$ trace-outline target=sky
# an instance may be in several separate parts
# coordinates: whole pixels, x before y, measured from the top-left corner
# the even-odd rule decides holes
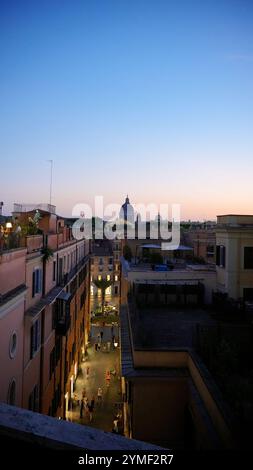
[[[54,0],[28,1],[0,0],[0,200],[5,201],[4,213],[10,213],[14,202],[36,203],[49,202],[50,170],[49,160],[53,160],[52,202],[60,215],[71,215],[74,204],[85,203],[92,205],[96,195],[103,195],[105,204],[124,202],[127,192],[132,203],[180,204],[182,219],[214,219],[217,214],[232,213],[253,214],[253,2],[244,0],[200,0]]]

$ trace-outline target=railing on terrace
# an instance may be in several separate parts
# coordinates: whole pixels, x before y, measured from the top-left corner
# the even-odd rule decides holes
[[[45,203],[31,204],[26,204],[14,203],[13,213],[14,212],[29,212],[35,210],[41,210],[54,214],[56,213],[56,206],[49,204]]]

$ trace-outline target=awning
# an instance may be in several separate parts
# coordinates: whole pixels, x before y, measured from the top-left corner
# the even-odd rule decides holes
[[[175,251],[179,250],[182,251],[193,251],[193,249],[194,248],[183,245],[180,244],[176,250]]]
[[[71,297],[71,294],[67,292],[63,291],[62,291],[58,297],[58,299],[59,299],[63,300],[67,302]]]
[[[40,299],[36,304],[28,309],[25,313],[26,316],[34,317],[40,313],[47,305],[49,305],[54,302],[61,292],[63,288],[58,286],[54,288],[45,296],[46,297]]]
[[[143,244],[145,245],[141,245],[141,248],[158,249],[161,249],[161,246],[160,245],[152,244]]]

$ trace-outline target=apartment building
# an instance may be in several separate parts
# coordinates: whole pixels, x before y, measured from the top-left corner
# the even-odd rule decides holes
[[[9,250],[0,252],[0,359],[1,369],[0,392],[0,401],[13,405],[22,406],[23,382],[23,359],[24,337],[24,324],[25,298],[27,289],[26,284],[26,248],[19,248],[21,249]]]
[[[106,290],[106,296],[109,300],[113,298],[116,303],[120,302],[119,301],[120,291],[120,264],[121,244],[121,240],[116,239],[111,241],[106,239],[104,240],[97,240],[93,241],[92,245],[91,266],[91,280],[99,280],[104,279],[112,283]],[[91,284],[91,296],[93,300],[99,293],[97,288],[95,284]]]
[[[232,299],[237,300],[241,299],[247,302],[253,302],[253,215],[222,215],[217,217],[216,238],[216,259],[217,281],[217,290]]]
[[[215,323],[204,306],[212,303],[212,292],[216,284],[216,270],[203,270],[177,269],[167,272],[156,272],[146,266],[131,266],[122,259],[121,313],[121,336],[122,390],[124,401],[125,435],[137,439],[145,440],[154,444],[175,449],[192,449],[204,450],[233,448],[234,440],[231,425],[231,416],[210,374],[195,350],[195,332],[197,327],[207,328]]]
[[[0,335],[5,337],[1,343],[1,363],[6,365],[7,378],[0,379],[5,388],[1,393],[1,400],[11,402],[31,410],[54,416],[64,417],[74,392],[75,382],[88,340],[89,328],[89,242],[84,240],[77,241],[72,237],[71,228],[65,225],[64,219],[56,215],[54,206],[41,205],[34,208],[15,205],[13,216],[13,227],[18,235],[18,240],[22,248],[9,249],[2,250],[0,257],[1,295],[0,309],[2,310]],[[19,302],[10,313],[9,297],[13,305],[13,296],[18,296]],[[14,344],[15,335],[18,354],[11,357],[11,340]],[[15,381],[16,397],[9,390],[13,381]],[[14,369],[12,382],[8,372]],[[9,360],[12,366],[7,368]],[[8,350],[7,345],[8,340],[10,345]]]

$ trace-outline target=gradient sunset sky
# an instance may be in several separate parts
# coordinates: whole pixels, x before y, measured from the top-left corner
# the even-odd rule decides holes
[[[53,202],[57,207],[57,213],[70,216],[73,205],[81,202],[92,203],[95,195],[103,195],[106,203],[112,202],[121,203],[128,192],[132,203],[181,203],[182,218],[207,219],[222,213],[253,213],[253,1],[237,0],[174,1],[166,0],[62,0],[26,1],[0,0],[0,199],[5,202],[4,213],[11,212],[13,202],[49,202],[50,165],[46,160],[54,159]]]

